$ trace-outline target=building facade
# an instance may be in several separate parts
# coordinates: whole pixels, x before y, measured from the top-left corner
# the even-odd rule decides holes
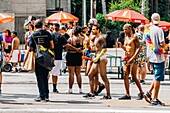
[[[0,13],[6,13],[10,15],[15,17],[15,22],[13,23],[9,23],[2,25],[0,25],[0,32],[1,32],[5,29],[7,29],[14,30],[18,32],[18,36],[21,40],[22,43],[24,40],[25,29],[24,31],[23,26],[25,19],[30,15],[32,15],[38,18],[43,19],[48,16],[52,14],[53,13],[61,11],[70,12],[71,12],[71,0],[0,0]]]

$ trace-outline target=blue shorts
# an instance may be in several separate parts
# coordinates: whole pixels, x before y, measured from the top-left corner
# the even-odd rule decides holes
[[[150,61],[150,63],[153,68],[154,73],[154,77],[155,81],[164,81],[165,70],[165,66],[164,62],[160,63],[151,63]]]

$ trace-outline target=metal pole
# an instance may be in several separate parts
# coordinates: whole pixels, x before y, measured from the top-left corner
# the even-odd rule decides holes
[[[141,14],[144,15],[145,4],[145,0],[142,0],[142,7]]]
[[[92,19],[93,17],[93,0],[91,0],[91,6],[90,9],[91,7],[90,13],[91,11],[90,16]]]
[[[84,19],[83,17],[84,21],[84,27],[86,24],[86,0],[83,0],[83,11]]]

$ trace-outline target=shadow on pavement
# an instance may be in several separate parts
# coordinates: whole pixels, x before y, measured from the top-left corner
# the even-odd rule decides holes
[[[75,104],[103,104],[100,102],[96,102],[82,101],[71,100],[67,101],[51,101],[49,102],[56,103],[62,103]]]
[[[12,99],[25,98],[33,98],[37,97],[37,95],[27,94],[22,94],[8,93],[2,93],[0,97],[0,99]]]

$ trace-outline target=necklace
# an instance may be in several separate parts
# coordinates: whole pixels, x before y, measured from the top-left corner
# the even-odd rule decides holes
[[[155,49],[154,43],[153,45],[151,38],[150,40],[150,33],[149,35],[150,27],[147,27],[144,32],[145,36],[145,38],[147,41],[152,51],[157,54],[160,55],[164,53],[164,48],[160,47],[161,48]]]

